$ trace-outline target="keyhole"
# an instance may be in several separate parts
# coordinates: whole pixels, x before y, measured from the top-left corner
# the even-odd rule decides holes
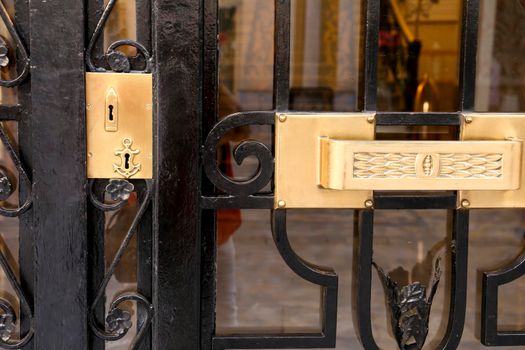
[[[130,167],[129,163],[130,157],[130,155],[129,154],[125,154],[125,165],[124,163],[125,169],[129,169]]]
[[[113,105],[109,105],[109,120],[111,121],[115,120],[114,119],[113,113],[114,107]]]

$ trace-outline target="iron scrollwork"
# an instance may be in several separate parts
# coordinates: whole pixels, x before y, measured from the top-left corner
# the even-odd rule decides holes
[[[151,72],[152,56],[146,47],[137,41],[128,39],[124,39],[122,40],[118,40],[110,44],[105,54],[105,58],[108,65],[113,72],[124,73],[128,73],[132,71],[130,59],[123,53],[117,49],[124,46],[130,46],[136,48],[139,53],[143,56],[146,64],[144,69],[139,72],[146,73]],[[86,61],[88,68],[92,72],[108,72],[104,67],[97,67],[92,58],[93,50],[105,27],[108,19],[110,16],[118,0],[110,0],[105,8],[99,21],[91,38],[86,51]]]
[[[12,339],[18,317],[11,302],[4,298],[0,298],[0,347],[7,349],[18,349],[23,347],[32,339],[34,331],[33,318],[32,310],[13,269],[10,264],[3,250],[0,250],[0,264],[20,303],[20,311],[28,321],[28,329],[26,333],[18,339]],[[14,176],[5,168],[0,168],[0,200],[3,204],[0,207],[0,216],[9,217],[19,217],[29,209],[32,204],[32,184],[10,139],[3,123],[0,123],[0,139],[8,155],[12,161],[18,173],[20,179],[19,183],[23,183],[28,193],[24,194],[26,198],[22,204],[15,208],[10,207],[6,202],[12,196],[18,185],[13,181]]]
[[[19,68],[21,71],[14,79],[0,79],[0,86],[7,87],[14,87],[20,85],[28,75],[30,70],[30,61],[28,53],[8,13],[3,1],[0,1],[0,16],[15,44],[18,54],[17,61],[19,64]],[[0,36],[0,67],[7,67],[10,62],[8,55],[9,53],[9,49],[6,39]]]
[[[129,301],[141,304],[145,311],[137,320],[138,326],[138,330],[132,342],[131,349],[136,349],[149,326],[153,316],[153,306],[145,297],[137,292],[126,292],[116,297],[111,303],[103,326],[97,321],[96,316],[97,307],[103,302],[107,286],[135,233],[140,222],[151,202],[151,196],[153,183],[152,180],[145,180],[146,184],[146,189],[141,203],[137,213],[132,222],[117,252],[104,276],[102,281],[99,286],[91,307],[90,318],[90,324],[92,329],[96,336],[107,341],[116,341],[124,337],[132,327],[131,314],[120,306],[124,303]],[[98,199],[93,190],[95,180],[90,180],[90,199],[92,204],[98,209],[104,212],[116,211],[122,208],[127,204],[131,194],[135,189],[134,185],[127,180],[113,179],[108,181],[105,191],[115,203],[107,204]]]
[[[524,252],[514,260],[510,265],[494,271],[484,272],[482,275],[482,296],[481,327],[481,341],[486,346],[521,346],[525,345],[525,330],[502,330],[498,329],[498,309],[499,287],[512,282],[525,275],[525,252]]]
[[[238,144],[233,151],[233,156],[238,165],[241,165],[246,158],[253,156],[258,160],[258,169],[249,179],[237,180],[228,176],[221,171],[217,162],[217,151],[220,141],[231,131],[240,127],[254,125],[274,125],[275,112],[241,112],[227,116],[214,126],[208,135],[203,150],[203,164],[205,172],[209,180],[220,190],[230,196],[229,199],[236,198],[248,198],[252,201],[263,205],[267,202],[272,205],[273,199],[268,202],[267,199],[261,196],[252,196],[269,184],[272,179],[274,168],[274,157],[272,152],[264,143],[254,140],[246,140]]]

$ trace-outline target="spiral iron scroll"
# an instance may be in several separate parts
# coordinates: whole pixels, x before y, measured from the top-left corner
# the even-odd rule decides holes
[[[21,71],[15,78],[6,80],[7,79],[0,79],[0,86],[7,87],[14,87],[20,85],[25,79],[28,76],[30,68],[30,62],[28,53],[19,35],[18,34],[3,2],[0,0],[0,16],[6,27],[10,35],[14,41],[19,55],[16,61],[21,63],[20,67]],[[9,50],[5,38],[0,36],[0,67],[7,67],[9,64],[9,60],[8,56]]]
[[[229,132],[239,127],[253,125],[274,125],[275,112],[246,112],[233,114],[225,118],[215,125],[208,136],[204,147],[203,160],[204,169],[209,180],[219,189],[228,194],[240,196],[248,196],[257,192],[264,188],[271,181],[274,170],[274,157],[271,150],[261,142],[253,140],[247,140],[240,143],[234,150],[233,155],[236,162],[240,165],[248,157],[253,156],[258,159],[259,165],[257,172],[249,179],[245,180],[236,180],[223,173],[219,168],[217,162],[217,151],[220,140]]]
[[[9,349],[18,349],[24,347],[32,338],[34,331],[32,310],[13,269],[10,265],[3,250],[8,248],[4,246],[0,251],[0,264],[19,301],[21,312],[28,321],[28,329],[26,333],[18,339],[11,339],[16,328],[17,316],[13,306],[10,301],[0,297],[0,348]],[[15,191],[17,187],[13,180],[14,175],[10,174],[6,168],[0,168],[0,200],[3,204],[0,207],[0,215],[6,217],[18,217],[28,210],[32,203],[32,198],[31,191],[32,187],[31,182],[9,137],[3,123],[0,123],[0,139],[9,157],[10,157],[18,172],[20,180],[28,191],[26,198],[23,204],[15,208],[8,207],[6,202],[12,195]]]
[[[151,202],[152,180],[146,180],[146,192],[139,209],[118,250],[96,293],[90,312],[90,324],[93,331],[97,337],[107,341],[116,341],[124,337],[132,326],[131,317],[130,313],[119,306],[123,303],[129,301],[135,302],[142,305],[146,311],[142,318],[138,319],[138,330],[132,342],[131,349],[135,349],[139,346],[142,339],[151,322],[153,314],[153,306],[146,298],[138,293],[124,293],[118,296],[111,302],[109,310],[105,318],[105,326],[101,326],[95,317],[96,310],[100,303],[103,303],[106,288],[130,242],[133,237],[140,222],[145,212],[148,208]],[[115,203],[107,204],[98,200],[93,190],[95,180],[90,180],[90,199],[93,205],[98,209],[104,212],[115,211],[124,207],[134,189],[134,185],[130,182],[126,180],[110,180],[105,191]]]
[[[145,68],[138,72],[147,73],[151,72],[151,68],[152,60],[151,55],[145,46],[134,40],[127,39],[123,40],[118,40],[109,45],[105,55],[106,61],[113,72],[126,73],[131,72],[131,64],[129,58],[123,53],[117,50],[119,47],[128,46],[135,47],[145,60],[146,64]],[[92,56],[93,50],[96,43],[100,37],[109,17],[111,14],[118,0],[110,0],[105,8],[99,21],[91,38],[86,51],[86,63],[90,72],[107,72],[106,68],[97,67],[93,61]]]

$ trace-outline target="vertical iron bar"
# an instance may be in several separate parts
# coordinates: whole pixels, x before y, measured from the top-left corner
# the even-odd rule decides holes
[[[155,170],[157,181],[155,186],[154,215],[154,262],[153,301],[155,312],[153,327],[153,349],[198,349],[200,345],[200,282],[201,278],[200,199],[200,147],[202,103],[201,92],[202,44],[201,40],[202,16],[202,1],[188,0],[153,0],[153,44],[156,63],[155,80],[156,131],[157,137]]]
[[[88,305],[92,305],[94,301],[100,285],[104,278],[105,274],[105,213],[91,205],[88,205],[88,242],[89,246],[88,251]],[[105,341],[89,331],[89,350],[105,350]],[[105,297],[103,301],[98,304],[95,312],[97,319],[103,324],[105,313]],[[97,198],[103,198],[104,194],[104,187],[102,182],[98,182],[94,187],[93,191]]]
[[[87,300],[87,229],[86,182],[84,51],[85,44],[84,3],[80,1],[56,0],[55,1],[30,1],[31,41],[31,61],[32,111],[31,120],[33,149],[40,150],[33,160],[34,191],[33,216],[35,255],[34,314],[36,332],[33,345],[37,350],[72,349],[88,349]]]
[[[152,210],[150,206],[144,214],[137,228],[137,292],[148,300],[152,300],[152,241],[153,235],[152,228],[153,224],[152,219]],[[151,349],[151,327],[148,327],[139,345],[138,350],[147,350]],[[145,319],[147,312],[142,303],[137,303],[137,311],[138,315],[137,319]],[[146,190],[146,186],[144,185],[139,188],[138,195],[138,201],[139,205],[145,201]],[[144,326],[136,324],[137,331]]]
[[[86,20],[87,22],[87,33],[88,37],[95,32],[95,29],[102,15],[105,6],[104,4],[104,0],[86,0],[87,12]],[[104,33],[102,33],[100,39],[96,42],[92,52],[93,61],[96,66],[101,67],[105,67],[107,62],[103,59],[104,53]]]
[[[275,0],[275,15],[274,46],[274,99],[273,103],[276,110],[281,111],[286,111],[289,107],[290,64],[290,32],[291,0]]]
[[[374,210],[362,210],[360,211],[355,211],[354,220],[354,230],[353,277],[352,281],[353,301],[353,320],[356,331],[362,345],[367,350],[379,350],[373,336],[371,314],[372,263],[373,259]]]
[[[151,0],[136,0],[136,35],[137,41],[143,45],[151,52]]]
[[[366,111],[377,111],[377,67],[379,43],[380,5],[380,0],[367,0],[362,2],[362,17],[365,24],[361,26],[364,31],[361,42],[361,51],[365,55],[360,61],[360,65],[359,104],[359,110]]]
[[[448,324],[445,336],[436,349],[451,350],[457,349],[460,343],[464,328],[466,314],[467,294],[468,258],[469,215],[469,210],[454,210],[448,212],[452,219],[449,225],[451,232],[450,254],[452,258],[451,271],[449,309]]]
[[[201,349],[212,349],[212,338],[215,333],[216,284],[216,257],[217,253],[216,224],[216,210],[202,210],[201,215],[202,258],[201,279]],[[201,138],[203,141],[217,120],[218,110],[217,96],[218,90],[218,11],[219,5],[218,0],[204,0],[204,29],[203,80],[203,98],[202,131]],[[213,193],[214,189],[206,177],[202,178],[201,185],[201,193]]]
[[[480,0],[464,0],[463,5],[462,23],[461,44],[460,67],[460,86],[459,111],[473,111],[475,106],[476,65],[477,57],[478,29],[479,24]]]

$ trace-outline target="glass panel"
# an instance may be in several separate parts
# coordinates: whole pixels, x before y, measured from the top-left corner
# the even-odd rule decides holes
[[[274,51],[273,37],[274,33],[274,6],[273,1],[259,0],[244,1],[234,0],[219,0],[219,43],[220,47],[219,68],[219,115],[222,117],[241,110],[247,111],[252,110],[271,110],[273,103],[273,73]]]
[[[137,35],[136,0],[127,0],[123,1],[117,1],[113,10],[104,28],[104,47],[105,51],[113,42],[123,39],[137,40]],[[129,56],[133,56],[137,54],[137,49],[129,46],[123,46],[118,49]],[[106,6],[109,0],[105,0],[105,4]]]
[[[319,288],[301,279],[288,268],[279,254],[272,238],[269,211],[253,210],[222,210],[218,212],[219,230],[217,297],[217,334],[242,333],[274,333],[319,330]],[[298,239],[293,241],[294,246],[300,246],[311,253],[315,247],[308,244],[317,232],[304,229],[312,222],[300,220],[294,220],[295,216],[291,215],[289,226],[290,236]],[[227,236],[235,231],[232,237]]]
[[[355,111],[357,107],[358,73],[359,68],[360,2],[351,0],[292,0],[291,41],[290,109],[294,110],[307,111],[311,110],[324,111]]]
[[[456,111],[458,106],[459,64],[459,51],[461,27],[461,1],[453,0],[381,0],[381,16],[379,40],[378,81],[378,111]]]
[[[525,112],[525,95],[523,88],[525,81],[525,63],[521,57],[521,53],[525,50],[525,42],[522,35],[525,31],[525,2],[517,0],[481,0],[479,35],[475,110],[481,112]]]

